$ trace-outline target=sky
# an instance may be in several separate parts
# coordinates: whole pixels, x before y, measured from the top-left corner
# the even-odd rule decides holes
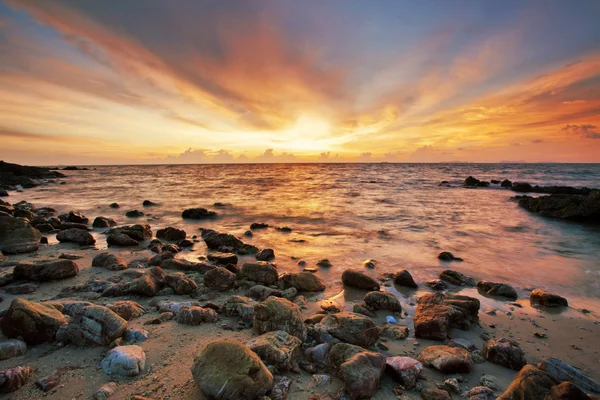
[[[363,0],[118,0],[0,0],[0,160],[35,165],[69,164],[216,163],[243,162],[600,162],[600,0],[555,1]]]

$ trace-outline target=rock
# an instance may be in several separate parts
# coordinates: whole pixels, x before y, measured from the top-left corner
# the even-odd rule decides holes
[[[207,256],[208,260],[222,265],[234,264],[234,265],[238,263],[238,258],[235,254],[231,253],[213,252],[212,253],[208,253]]]
[[[244,244],[238,239],[232,235],[223,233],[219,233],[211,229],[202,229],[201,232],[202,238],[205,242],[208,248],[213,250],[217,250],[222,247],[229,247],[236,251],[238,251],[243,248]]]
[[[158,206],[159,204],[149,200],[144,200],[142,204],[145,207]]]
[[[45,282],[45,281],[58,280],[69,278],[77,275],[79,271],[79,266],[74,262],[70,260],[58,260],[56,261],[50,261],[37,264],[17,264],[13,271],[13,278],[17,280],[21,279]]]
[[[549,400],[591,400],[593,397],[589,396],[577,386],[570,382],[564,382],[558,385],[553,386],[547,398]]]
[[[271,285],[275,284],[278,280],[278,273],[276,267],[271,263],[265,262],[263,261],[259,261],[255,263],[246,263],[242,266],[241,273],[245,277],[250,280],[261,283],[265,285]]]
[[[274,259],[275,257],[274,251],[271,249],[263,249],[256,254],[256,259],[259,261],[270,261]]]
[[[216,322],[218,318],[217,313],[213,310],[209,308],[205,308],[197,306],[183,306],[180,310],[176,315],[176,321],[181,324],[188,325],[198,325],[204,323],[209,323]]]
[[[39,248],[40,242],[42,235],[37,229],[33,227],[24,219],[14,217],[0,213],[0,251],[6,254],[12,254],[27,253],[35,251]]]
[[[387,310],[393,312],[402,312],[402,307],[398,299],[392,294],[388,292],[370,292],[365,295],[364,301],[368,308],[375,310]]]
[[[178,229],[172,227],[168,227],[163,229],[159,229],[156,233],[156,237],[160,239],[176,242],[185,239],[187,235],[184,230]]]
[[[501,187],[507,188],[511,188],[512,186],[512,182],[510,180],[506,179],[501,182]]]
[[[125,247],[128,246],[138,246],[139,242],[124,234],[120,233],[112,233],[114,234],[110,234],[107,238],[107,243],[108,245]]]
[[[409,390],[415,388],[418,379],[424,367],[422,363],[415,359],[409,357],[398,356],[394,357],[388,357],[386,360],[387,367],[393,371],[394,375],[405,388]]]
[[[358,346],[367,347],[375,343],[379,337],[379,330],[373,320],[363,315],[349,312],[342,312],[327,316],[316,325],[315,329],[327,332],[333,337],[345,342]]]
[[[82,214],[71,211],[67,214],[63,214],[58,217],[61,221],[66,222],[72,223],[87,224],[89,223],[89,218],[86,217]]]
[[[257,355],[246,346],[235,340],[219,340],[211,343],[196,356],[192,368],[192,373],[194,380],[203,393],[209,398],[233,400],[238,400],[259,398],[271,390],[274,381],[271,373]]]
[[[522,182],[514,182],[511,187],[513,191],[523,193],[531,192],[533,191],[533,187],[528,183]]]
[[[421,391],[421,398],[424,400],[451,400],[452,398],[450,394],[445,390],[434,388],[426,388]]]
[[[112,227],[117,225],[116,221],[113,219],[99,216],[94,219],[92,226],[94,228],[107,228]]]
[[[5,360],[9,359],[23,355],[26,351],[27,347],[26,343],[20,340],[14,339],[5,339],[0,341],[0,360]]]
[[[291,379],[285,376],[274,376],[274,383],[272,388],[268,395],[271,400],[286,400],[292,383]]]
[[[135,240],[139,242],[140,241],[147,240],[152,238],[152,233],[150,225],[144,225],[138,224],[134,225],[124,226],[120,227],[111,229],[105,233],[110,234],[122,234],[126,235]]]
[[[440,345],[430,346],[421,351],[417,358],[423,365],[434,368],[444,373],[453,373],[470,372],[472,368],[472,361],[470,353],[466,350],[459,348]]]
[[[463,259],[454,256],[453,253],[449,252],[442,252],[438,255],[438,259],[441,259],[439,260],[449,262],[454,261],[463,261]]]
[[[548,307],[562,307],[560,306],[568,307],[568,300],[556,294],[548,292],[544,290],[540,289],[536,289],[531,292],[530,296],[530,300],[533,305],[540,305]]]
[[[560,383],[554,377],[532,365],[528,364],[523,367],[515,377],[510,385],[503,394],[496,398],[499,400],[515,400],[519,399],[536,400],[546,400],[551,391],[552,387]]]
[[[301,354],[301,349],[302,341],[296,337],[291,335],[284,331],[272,331],[261,335],[246,342],[247,347],[256,353],[265,364],[275,366],[279,371],[298,370],[298,364]]]
[[[192,279],[188,277],[184,274],[180,272],[165,275],[165,284],[171,288],[172,288],[175,293],[179,295],[191,294],[196,290],[197,286],[196,282]]]
[[[48,376],[41,379],[35,382],[36,386],[42,390],[43,392],[47,392],[53,389],[59,385],[60,383],[60,376],[57,372],[57,374]]]
[[[492,363],[499,365],[518,371],[527,363],[525,357],[524,352],[517,342],[507,338],[502,338],[498,339],[491,339],[485,343],[483,350],[483,354],[486,360]]]
[[[111,203],[109,206],[109,207],[114,209],[119,208],[120,208],[120,205],[117,203]]]
[[[125,300],[123,301],[118,301],[107,305],[107,309],[108,308],[122,318],[127,321],[137,318],[141,316],[145,313],[145,309],[139,304],[133,301]]]
[[[517,197],[520,207],[545,217],[571,220],[581,222],[596,223],[600,223],[600,190],[592,190],[589,194],[583,195],[553,194],[549,196],[543,196],[535,198],[528,196]]]
[[[372,259],[368,259],[364,261],[363,261],[362,265],[366,268],[371,269],[377,268],[376,267],[378,263],[376,260]]]
[[[305,355],[308,360],[320,366],[324,366],[327,362],[327,358],[332,346],[330,343],[324,343],[305,349]]]
[[[213,218],[217,217],[217,213],[213,211],[208,211],[207,209],[203,208],[190,208],[192,209],[187,209],[182,212],[182,218],[187,219],[202,219]]]
[[[160,265],[164,269],[172,269],[177,270],[198,272],[203,274],[217,267],[210,265],[202,263],[196,263],[188,261],[184,259],[176,259],[168,257],[165,257]]]
[[[371,318],[376,318],[377,314],[369,309],[368,309],[364,303],[355,303],[353,306],[353,312],[356,313],[364,315]]]
[[[95,244],[95,238],[86,230],[74,228],[59,231],[56,237],[58,241],[63,242],[70,242],[78,244],[81,246],[86,246]]]
[[[380,334],[381,336],[395,340],[402,340],[408,337],[410,332],[408,327],[403,326],[399,326],[387,324],[380,328]]]
[[[224,291],[233,288],[235,283],[236,275],[225,268],[221,267],[216,267],[209,271],[204,274],[204,283],[208,288],[213,290]]]
[[[330,369],[344,382],[344,386],[350,399],[356,399],[369,398],[375,395],[379,388],[379,382],[385,370],[386,364],[386,358],[381,354],[368,351],[358,346],[342,343],[333,346],[328,356],[328,364]]]
[[[33,369],[28,366],[17,366],[15,367],[9,368],[0,372],[0,391],[5,392],[13,392],[17,390],[26,384],[33,373]]]
[[[0,327],[5,335],[9,338],[15,338],[21,336],[27,344],[35,345],[53,341],[60,326],[66,324],[67,321],[63,314],[53,307],[39,303],[31,302],[21,298],[16,298],[12,302],[6,314],[0,321]]]
[[[262,285],[255,285],[248,290],[245,294],[247,296],[257,300],[262,301],[266,300],[268,297],[272,296],[279,297],[283,297],[281,291],[277,289],[273,289]]]
[[[102,386],[94,395],[94,399],[97,400],[105,400],[112,396],[116,391],[118,386],[115,382],[111,382]]]
[[[490,296],[495,296],[504,297],[515,301],[518,297],[516,290],[511,286],[507,284],[485,281],[479,281],[477,284],[478,289]]]
[[[418,288],[418,286],[415,282],[411,274],[406,270],[400,270],[398,271],[397,271],[394,277],[394,283],[397,285],[412,288]]]
[[[127,345],[125,346],[119,346],[109,350],[106,357],[102,360],[101,365],[104,372],[108,375],[130,376],[128,377],[136,376],[145,371],[146,356],[142,348],[136,345]]]
[[[477,347],[472,343],[469,340],[461,338],[456,338],[450,340],[447,345],[451,347],[455,347],[462,348],[471,352],[477,350]]]
[[[257,303],[253,300],[247,297],[241,296],[231,296],[226,302],[223,307],[223,311],[228,317],[237,316],[247,323],[252,324],[254,317],[254,310]]]
[[[470,324],[478,321],[478,313],[480,306],[479,300],[471,297],[458,295],[451,295],[436,293],[423,295],[419,300],[414,318],[415,337],[434,340],[446,340],[450,328],[456,328],[466,330],[470,329]]]
[[[131,293],[150,297],[155,296],[160,289],[165,280],[165,275],[163,270],[159,267],[154,267],[149,270],[145,272],[141,277],[134,280],[127,288],[127,293]]]
[[[7,286],[3,288],[3,291],[10,294],[18,295],[34,293],[38,288],[38,285],[31,283],[26,283],[24,284],[8,286]]]
[[[144,216],[145,214],[142,212],[136,209],[128,211],[125,213],[126,217],[131,218],[139,218]]]
[[[425,282],[425,285],[436,291],[442,291],[447,289],[449,287],[441,280],[436,280],[429,280]]]
[[[342,281],[345,286],[347,286],[359,289],[371,291],[379,291],[380,287],[379,283],[374,279],[363,273],[358,271],[348,269],[343,272],[342,277]]]
[[[585,390],[597,393],[600,393],[600,384],[582,373],[582,372],[569,364],[557,358],[546,358],[538,366],[541,370],[546,372],[561,381],[569,381],[579,386]]]
[[[281,278],[286,287],[291,287],[295,288],[299,291],[315,292],[322,291],[326,289],[326,285],[320,277],[313,273],[309,272],[301,272],[299,273],[294,273],[286,274]]]
[[[101,253],[94,257],[92,263],[92,267],[97,267],[104,268],[109,270],[116,271],[127,269],[127,266],[123,260],[119,257],[113,254],[109,253]]]
[[[476,386],[467,391],[465,395],[469,400],[495,400],[496,396],[493,390],[489,388],[482,386]]]
[[[63,341],[68,340],[78,346],[101,345],[107,345],[116,339],[122,336],[127,327],[127,321],[106,307],[98,305],[90,305],[83,308],[74,314],[68,325],[63,326],[57,334],[57,339]]]
[[[253,230],[265,229],[269,227],[269,224],[264,223],[260,223],[256,222],[250,225],[250,229]]]
[[[443,270],[440,275],[440,279],[450,283],[457,286],[475,286],[475,282],[473,278],[468,277],[457,271],[451,270]]]
[[[306,339],[307,331],[302,319],[302,315],[299,307],[286,299],[270,297],[263,302],[257,304],[254,308],[254,324],[257,328],[260,334],[272,331],[282,330],[298,338],[303,341]]]
[[[315,264],[319,267],[324,268],[328,268],[332,267],[332,266],[331,262],[327,259],[324,259],[320,260]]]

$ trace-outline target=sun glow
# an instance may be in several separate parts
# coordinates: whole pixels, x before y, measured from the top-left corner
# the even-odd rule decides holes
[[[282,132],[282,134],[273,140],[274,144],[278,147],[285,149],[305,151],[324,151],[329,150],[335,144],[336,139],[332,134],[332,129],[331,124],[321,117],[306,114],[299,117],[294,126],[289,130]]]

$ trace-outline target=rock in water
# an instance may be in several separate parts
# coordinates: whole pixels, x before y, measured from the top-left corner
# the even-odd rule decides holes
[[[202,219],[213,218],[217,217],[217,213],[213,211],[208,211],[207,209],[203,208],[193,208],[191,209],[187,209],[182,212],[182,218],[187,219]]]
[[[238,263],[238,256],[232,253],[215,252],[211,252],[213,253],[208,253],[207,256],[208,260],[213,262],[219,264],[223,265],[234,264],[234,265]]]
[[[92,263],[92,267],[97,267],[104,268],[110,270],[117,271],[127,269],[126,263],[119,257],[113,254],[109,253],[101,253],[94,257]]]
[[[53,261],[36,264],[18,264],[13,271],[13,278],[16,280],[22,279],[38,281],[46,281],[66,279],[77,275],[79,271],[79,266],[71,260],[56,260],[58,261]]]
[[[418,286],[415,282],[411,274],[406,270],[400,270],[396,272],[394,279],[394,283],[397,285],[412,288],[418,288]]]
[[[299,273],[292,273],[284,275],[281,279],[284,283],[286,287],[291,287],[295,288],[299,291],[304,291],[313,292],[322,291],[326,289],[326,285],[320,277],[313,273],[309,272],[301,272]]]
[[[426,348],[419,354],[417,358],[423,365],[434,368],[445,373],[455,373],[470,372],[472,368],[472,361],[470,353],[466,350],[459,348],[439,345],[437,346],[430,346]]]
[[[594,190],[586,195],[553,194],[549,196],[534,197],[526,196],[518,197],[520,207],[527,209],[529,211],[534,212],[546,217],[564,219],[592,223],[600,223],[600,190]]]
[[[580,371],[569,364],[557,358],[547,358],[540,363],[538,367],[543,371],[544,371],[561,381],[569,381],[579,386],[585,390],[591,391],[596,393],[600,393],[600,383],[597,382],[585,375]]]
[[[375,343],[379,337],[380,332],[373,320],[363,315],[350,312],[342,312],[329,315],[314,326],[316,330],[325,331],[335,338],[354,345],[367,347]]]
[[[107,355],[102,361],[101,365],[104,372],[108,375],[132,376],[136,376],[145,371],[146,356],[142,348],[136,345],[129,345],[125,346],[119,346],[110,350]]]
[[[445,270],[441,272],[440,277],[441,280],[445,281],[457,286],[474,286],[475,282],[473,278],[468,277],[461,273],[457,271],[451,270]]]
[[[547,373],[532,365],[528,364],[521,369],[505,392],[496,399],[501,400],[515,400],[519,399],[536,400],[546,400],[547,396],[555,385],[559,384],[559,381]]]
[[[527,364],[524,352],[516,341],[506,338],[501,338],[499,339],[491,339],[484,344],[483,351],[483,355],[487,361],[499,365],[518,371]]]
[[[156,232],[156,236],[157,238],[176,242],[185,239],[187,235],[185,231],[183,230],[171,227],[166,227],[168,228],[161,229]]]
[[[254,325],[258,328],[258,332],[261,334],[272,331],[282,330],[298,338],[303,341],[306,339],[307,331],[304,324],[300,308],[288,300],[281,298],[275,298],[271,297],[263,302],[256,304],[254,311]]]
[[[21,298],[16,298],[11,304],[6,314],[0,321],[0,327],[5,335],[10,338],[14,338],[22,336],[26,344],[35,345],[53,341],[60,326],[67,323],[65,316],[54,307],[40,303],[31,302]]]
[[[511,286],[507,284],[485,281],[479,281],[477,284],[478,289],[491,296],[496,296],[505,297],[512,300],[517,300],[518,296],[516,290]]]
[[[394,357],[388,357],[386,360],[387,367],[393,370],[394,374],[405,388],[410,390],[414,388],[420,375],[424,368],[422,363],[415,359],[409,357],[398,356]]]
[[[20,340],[14,339],[5,339],[0,341],[0,360],[5,360],[9,359],[23,355],[26,351],[27,347],[26,343]]]
[[[480,306],[479,300],[471,297],[458,295],[448,295],[439,293],[425,294],[419,299],[414,318],[415,337],[436,340],[446,340],[450,328],[456,328],[466,330],[470,329],[471,324],[478,321],[478,313]]]
[[[568,300],[556,294],[548,292],[544,290],[540,289],[536,289],[531,292],[530,296],[530,300],[532,304],[536,305],[540,305],[548,307],[568,307]]]
[[[0,371],[0,390],[6,392],[13,392],[25,385],[31,376],[33,372],[32,368],[28,366],[17,366]]]
[[[39,247],[42,236],[40,232],[29,224],[25,219],[19,218],[15,218],[9,215],[0,214],[0,251],[7,254],[12,254],[27,253],[36,251]]]
[[[259,261],[270,261],[274,259],[275,257],[274,251],[271,249],[263,249],[256,254],[256,259]]]
[[[258,356],[246,346],[236,340],[219,340],[211,343],[196,356],[191,371],[197,385],[207,397],[219,400],[242,400],[259,398],[271,390],[274,382],[273,376]]]
[[[215,268],[205,273],[203,277],[204,279],[204,283],[209,289],[221,291],[229,290],[233,287],[235,283],[236,275],[225,268],[221,267],[215,267]]]
[[[294,370],[298,370],[298,364],[301,354],[301,349],[302,341],[294,336],[290,335],[284,331],[273,331],[261,335],[246,342],[247,347],[256,353],[265,364],[274,366],[279,370],[283,371]]]
[[[343,382],[348,396],[352,399],[356,399],[369,398],[375,395],[379,387],[379,382],[385,370],[386,364],[386,358],[381,354],[368,351],[358,346],[342,343],[333,346],[328,356],[328,365]]]
[[[70,242],[78,244],[81,246],[86,246],[95,244],[95,238],[86,230],[75,228],[71,228],[59,232],[56,237],[58,241],[63,242]]]
[[[465,395],[468,400],[495,400],[496,398],[494,391],[489,388],[482,386],[477,386],[470,389]]]
[[[106,228],[116,226],[117,224],[115,220],[110,218],[100,216],[95,218],[92,224],[93,229],[94,228]]]
[[[402,312],[402,307],[398,299],[392,293],[384,292],[370,292],[365,295],[364,301],[368,308],[372,310],[387,310],[393,312]]]
[[[380,287],[379,283],[374,279],[367,275],[361,272],[353,270],[348,269],[343,272],[342,277],[342,283],[346,286],[364,290],[373,291],[379,291]]]
[[[278,273],[276,267],[271,263],[262,261],[258,261],[255,263],[245,263],[242,267],[241,272],[243,276],[250,280],[267,285],[271,285],[275,284],[278,280]]]

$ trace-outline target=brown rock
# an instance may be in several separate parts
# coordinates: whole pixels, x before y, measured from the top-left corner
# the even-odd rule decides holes
[[[21,335],[27,344],[35,345],[53,341],[60,326],[67,323],[65,316],[53,307],[39,303],[31,302],[21,298],[16,298],[11,304],[6,314],[0,321],[0,327],[5,335],[10,338],[15,338]]]
[[[419,299],[414,318],[415,333],[415,337],[436,340],[442,340],[446,339],[450,328],[456,328],[466,330],[470,329],[470,324],[478,321],[478,311],[480,307],[480,300],[471,297],[458,295],[448,295],[439,293],[425,294]]]
[[[472,368],[472,361],[470,353],[465,349],[440,345],[435,346],[430,346],[421,351],[417,358],[423,365],[434,368],[445,373],[455,373],[470,372]]]

